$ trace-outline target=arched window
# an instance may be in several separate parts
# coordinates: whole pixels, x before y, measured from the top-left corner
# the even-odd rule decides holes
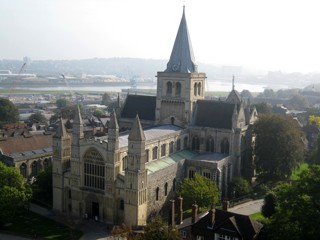
[[[125,170],[127,167],[127,158],[128,160],[127,156],[126,156],[122,158],[122,171],[126,171]]]
[[[174,150],[174,142],[172,142],[174,141],[170,142],[169,147],[169,154],[172,154]]]
[[[32,172],[31,173],[32,176],[37,176],[38,174],[38,165],[37,161],[34,161],[31,165]]]
[[[152,159],[154,160],[158,158],[157,154],[158,156],[158,147],[154,147],[152,151]]]
[[[146,156],[146,162],[149,162],[149,150],[148,148],[145,152]]]
[[[211,137],[207,139],[206,142],[206,151],[209,152],[214,152],[214,141],[212,137]]]
[[[200,97],[201,93],[201,83],[198,83],[198,94]]]
[[[181,83],[179,82],[177,82],[176,85],[175,95],[178,96],[182,95],[181,94]]]
[[[25,163],[22,163],[20,167],[20,174],[25,178],[27,178],[27,170],[26,172],[27,168],[27,167]]]
[[[164,157],[166,154],[166,144],[162,144],[161,147],[161,157]]]
[[[206,170],[205,169],[202,173],[203,176],[209,179],[211,179],[211,175],[210,171]]]
[[[200,144],[199,137],[195,136],[192,138],[192,150],[199,151],[200,149]]]
[[[172,83],[171,82],[167,82],[167,93],[166,91],[167,96],[171,96],[172,94]]]
[[[186,137],[188,136],[184,137],[183,149],[187,149],[188,145],[188,137]]]
[[[196,82],[194,85],[194,95],[197,96],[198,86],[198,84]]]
[[[196,171],[195,169],[189,169],[188,176],[190,179],[193,178],[194,178],[194,173],[195,175]]]
[[[175,122],[175,118],[173,117],[171,117],[171,123],[173,126]]]
[[[100,153],[96,150],[92,148],[85,153],[83,160],[84,158],[84,186],[90,188],[94,189],[103,190],[105,189],[105,166],[103,158]],[[126,162],[126,160],[123,161]],[[126,158],[125,156],[124,159]]]
[[[167,196],[168,192],[168,183],[165,183],[164,188],[164,196]]]
[[[121,199],[119,203],[119,208],[120,210],[124,210],[124,200]]]
[[[229,154],[229,142],[225,137],[221,142],[221,153],[228,154]]]
[[[177,148],[176,150],[179,151],[181,150],[181,140],[179,139],[178,138],[177,143],[176,149]]]
[[[176,178],[173,179],[172,191],[175,192],[176,190]]]
[[[159,187],[157,187],[156,190],[156,201],[160,200],[159,199]]]

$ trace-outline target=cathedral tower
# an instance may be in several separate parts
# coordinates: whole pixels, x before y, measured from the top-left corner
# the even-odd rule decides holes
[[[145,136],[140,123],[139,117],[137,116],[130,133],[128,137],[128,162],[127,167],[125,171],[125,219],[126,223],[131,225],[136,226],[146,225],[147,215],[147,172],[145,166],[146,157],[145,152]]]
[[[62,118],[61,118],[59,123],[58,128],[53,138],[53,160],[52,167],[53,189],[53,209],[61,212],[66,210],[66,206],[64,206],[64,199],[65,195],[64,190],[64,174],[70,170],[71,146],[71,139],[69,135],[66,131]]]
[[[195,102],[200,99],[204,99],[205,81],[206,76],[205,73],[198,73],[193,52],[191,41],[188,30],[185,15],[185,9],[184,7],[181,21],[169,61],[166,70],[163,72],[158,72],[157,77],[157,89],[156,112],[156,124],[173,124],[185,127],[190,124],[192,117]]]

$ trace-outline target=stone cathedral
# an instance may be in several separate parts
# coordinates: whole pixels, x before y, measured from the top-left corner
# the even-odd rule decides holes
[[[88,138],[84,136],[83,122],[79,110],[74,120],[72,133],[67,132],[62,120],[53,138],[53,207],[55,211],[65,212],[81,217],[86,214],[90,217],[96,217],[101,221],[114,224],[126,223],[135,226],[145,225],[151,217],[162,212],[167,206],[167,202],[175,196],[180,184],[184,178],[191,178],[198,173],[216,182],[223,197],[226,193],[228,184],[236,176],[252,177],[252,127],[257,115],[255,109],[250,108],[249,104],[242,100],[238,92],[233,88],[225,101],[206,100],[204,95],[206,74],[198,72],[185,17],[184,8],[182,17],[169,61],[165,70],[157,73],[157,96],[128,95],[121,111],[116,111],[111,114],[107,135],[102,137]]]

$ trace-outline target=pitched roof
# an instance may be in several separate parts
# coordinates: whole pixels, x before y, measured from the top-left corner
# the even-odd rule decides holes
[[[235,105],[234,104],[221,101],[205,100],[198,100],[197,102],[195,116],[194,125],[196,126],[207,127],[227,129],[232,129],[232,118],[234,110]]]
[[[197,72],[196,67],[194,55],[190,37],[189,34],[186,20],[185,15],[185,7],[183,7],[183,13],[178,31],[169,61],[167,64],[167,68],[164,72],[171,72],[190,73]]]
[[[231,226],[235,230],[242,236],[242,239],[254,239],[255,237],[260,231],[263,226],[262,224],[252,219],[248,216],[240,214],[224,211],[216,208],[215,213],[214,224],[212,229],[208,229],[208,223],[210,220],[209,218],[211,217],[209,213],[197,221],[192,227],[192,231],[197,231],[212,232],[212,236],[216,232],[222,229],[227,229]]]
[[[19,153],[27,151],[31,151],[39,149],[51,148],[52,146],[52,135],[32,135],[34,136],[26,137],[20,136],[16,137],[12,137],[6,138],[8,139],[4,141],[0,141],[0,147],[3,153],[3,154],[8,155],[14,153]]]
[[[241,103],[242,99],[238,91],[237,91],[233,89],[229,94],[226,100],[226,102],[234,103],[237,104]]]
[[[138,113],[140,119],[143,120],[155,120],[156,99],[156,96],[131,95],[128,95],[125,102],[121,115],[121,118],[135,118]]]

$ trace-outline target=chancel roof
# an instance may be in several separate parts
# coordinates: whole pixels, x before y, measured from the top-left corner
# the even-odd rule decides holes
[[[196,107],[195,120],[194,125],[196,126],[216,128],[227,129],[232,129],[232,118],[235,106],[235,104],[222,101],[204,100],[198,100],[197,103]]]
[[[190,73],[197,72],[194,55],[190,37],[189,34],[186,20],[185,15],[185,6],[183,9],[183,13],[178,31],[171,54],[169,61],[167,64],[167,68],[164,72],[171,72]]]
[[[140,120],[149,120],[154,121],[155,119],[156,100],[155,96],[134,95],[128,95],[126,99],[126,100],[125,104],[121,113],[121,118],[135,118],[138,113]]]

